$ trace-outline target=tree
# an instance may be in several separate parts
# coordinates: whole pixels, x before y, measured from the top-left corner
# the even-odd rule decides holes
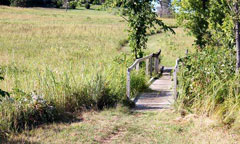
[[[119,7],[120,14],[128,23],[128,33],[129,31],[128,37],[131,49],[136,59],[143,57],[143,49],[147,48],[146,47],[146,44],[148,40],[147,35],[147,31],[153,28],[154,28],[155,30],[157,25],[161,27],[164,31],[169,30],[173,32],[174,34],[174,32],[171,28],[166,25],[159,19],[158,19],[157,15],[153,10],[153,0],[109,0],[105,2],[107,6],[115,7]]]
[[[185,25],[196,38],[196,43],[200,48],[204,48],[208,45],[213,46],[222,46],[231,49],[236,47],[236,72],[238,72],[240,67],[240,44],[239,39],[240,41],[239,34],[239,10],[240,0],[180,0],[182,1],[175,0],[174,4],[179,8],[178,18],[179,22]]]
[[[159,4],[161,4],[155,9],[157,9],[157,13],[160,17],[165,16],[170,16],[172,14],[171,9],[171,0],[159,0]]]
[[[239,30],[239,3],[240,1],[238,0],[237,0],[233,2],[234,9],[233,11],[234,15],[233,13],[234,18],[235,28],[235,33],[236,49],[236,60],[237,58],[236,67],[236,72],[239,73],[240,63],[240,45]]]
[[[185,26],[196,39],[195,42],[196,45],[201,49],[205,47],[208,41],[209,36],[210,36],[207,30],[209,26],[207,19],[209,16],[209,6],[208,8],[209,2],[205,0],[184,0],[178,1],[180,0],[175,0],[173,4],[174,4],[175,7],[178,7],[177,19],[179,23],[180,23]]]

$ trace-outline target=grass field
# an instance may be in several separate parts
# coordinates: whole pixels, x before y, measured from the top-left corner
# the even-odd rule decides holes
[[[78,116],[78,122],[68,123],[64,123],[41,126],[41,127],[31,131],[25,131],[24,133],[17,135],[11,137],[8,142],[13,143],[19,142],[20,143],[51,143],[55,144],[60,143],[99,143],[121,143],[125,144],[130,143],[150,143],[173,144],[177,143],[186,144],[192,143],[199,144],[204,144],[208,143],[213,144],[234,144],[239,142],[239,135],[224,128],[217,122],[205,117],[199,117],[195,115],[189,115],[182,119],[180,115],[171,110],[163,110],[159,112],[133,113],[126,108],[122,107],[118,107],[117,109],[111,109],[98,112],[93,111],[91,112],[86,112]]]
[[[56,9],[46,9],[40,8],[30,9],[6,7],[0,7],[0,57],[0,61],[2,66],[5,79],[1,84],[1,88],[10,92],[14,89],[18,89],[27,93],[34,91],[39,94],[61,106],[66,104],[67,98],[74,91],[81,91],[83,85],[93,84],[93,80],[100,75],[104,79],[112,80],[112,85],[117,84],[124,79],[121,75],[125,73],[125,68],[119,64],[117,68],[117,62],[112,62],[121,54],[119,41],[126,39],[127,33],[124,32],[125,24],[120,18],[103,11],[85,10],[70,10],[68,11]],[[118,87],[121,92],[124,87]]]

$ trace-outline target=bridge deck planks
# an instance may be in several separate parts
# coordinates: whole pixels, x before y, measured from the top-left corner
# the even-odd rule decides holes
[[[163,76],[158,79],[154,80],[152,84],[149,86],[149,90],[146,92],[140,93],[138,97],[135,99],[135,103],[136,105],[135,110],[141,110],[139,111],[150,110],[155,110],[166,109],[170,108],[174,101],[173,91],[172,89],[173,83],[171,75],[171,72],[172,68],[170,67],[168,68],[164,68],[164,70],[162,75]]]

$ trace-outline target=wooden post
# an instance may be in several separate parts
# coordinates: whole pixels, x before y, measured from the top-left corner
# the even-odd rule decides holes
[[[148,60],[150,60],[150,66],[149,64],[150,68],[149,70],[150,72],[150,77],[152,77],[152,66],[153,62],[152,61],[153,57],[152,57]]]
[[[238,4],[239,0],[237,0],[234,5],[235,9],[235,14],[237,18],[235,20],[235,34],[236,50],[236,73],[239,73],[240,63],[240,44],[239,29],[239,9]]]
[[[146,59],[146,69],[145,74],[148,75],[149,75],[149,59]]]
[[[178,95],[177,88],[178,84],[177,77],[178,67],[179,57],[176,61],[176,63],[173,75],[174,75],[174,98],[177,99]]]
[[[188,48],[185,53],[186,57],[188,54]]]
[[[155,57],[155,66],[154,67],[156,75],[159,71],[159,61],[158,57]]]
[[[126,90],[127,88],[126,92],[127,98],[130,99],[130,79],[131,81],[130,76],[130,71],[131,70],[127,69],[127,79],[126,84],[127,82],[126,87],[127,85]]]
[[[136,66],[136,70],[138,73],[139,69],[139,63],[137,63]]]

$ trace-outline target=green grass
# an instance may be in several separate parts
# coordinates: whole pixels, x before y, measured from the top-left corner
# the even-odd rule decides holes
[[[162,58],[161,64],[165,66],[174,66],[177,58],[180,58],[185,56],[185,52],[188,48],[189,53],[194,52],[193,43],[194,40],[193,37],[189,36],[186,31],[181,27],[177,27],[179,28],[174,28],[174,30],[176,33],[177,34],[173,34],[169,32],[166,32],[154,35],[149,38],[147,53],[151,53],[152,51],[156,51],[160,49],[162,50],[161,54],[161,58]],[[170,24],[168,25],[171,25],[171,20],[169,23],[168,21],[166,22]]]
[[[162,31],[152,34],[148,37],[147,49],[145,50],[145,54],[149,54],[155,52],[156,52],[160,49],[162,50],[161,55],[161,65],[168,66],[174,66],[176,62],[176,59],[179,58],[184,57],[185,55],[186,50],[188,49],[189,53],[195,52],[194,51],[194,46],[193,48],[194,39],[192,36],[188,35],[187,31],[182,27],[178,27],[175,19],[163,18],[161,18],[167,25],[172,27],[176,34],[174,34],[170,32],[166,32]],[[130,51],[130,50],[129,46],[126,46],[124,50],[128,52]]]
[[[26,131],[18,135],[13,136],[7,141],[10,143],[22,142],[23,143],[95,143],[157,143],[165,144],[174,143],[181,143],[185,144],[194,143],[198,144],[205,143],[215,143],[224,144],[226,143],[231,144],[239,142],[239,136],[226,129],[224,129],[215,121],[205,117],[199,117],[195,115],[189,115],[182,119],[180,115],[171,110],[163,110],[159,112],[143,112],[145,113],[130,112],[127,108],[121,107],[117,107],[117,109],[111,109],[98,112],[93,111],[91,112],[86,112],[78,116],[79,122],[54,124],[42,126],[41,127],[30,131]]]

